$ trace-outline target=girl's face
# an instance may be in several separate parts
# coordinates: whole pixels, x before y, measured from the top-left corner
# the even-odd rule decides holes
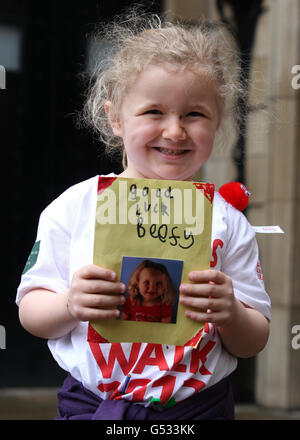
[[[111,121],[113,130],[115,135],[122,137],[127,155],[128,167],[121,175],[127,177],[180,180],[188,180],[195,174],[208,159],[212,151],[216,131],[219,124],[221,113],[214,85],[204,76],[197,75],[189,69],[180,70],[168,65],[164,66],[151,65],[140,74],[123,99],[119,118]],[[108,102],[106,108],[109,114],[112,103]]]
[[[163,295],[165,287],[165,276],[163,273],[155,269],[145,268],[141,270],[139,275],[138,288],[141,295],[143,299],[143,305],[152,305],[156,304],[158,299]]]

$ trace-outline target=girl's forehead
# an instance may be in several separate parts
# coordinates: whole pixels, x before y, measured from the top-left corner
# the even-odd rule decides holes
[[[149,79],[147,78],[153,76],[164,78],[171,76],[176,77],[182,73],[186,73],[186,77],[195,80],[199,80],[202,78],[201,69],[191,66],[182,66],[177,64],[169,63],[156,63],[154,64],[149,64],[145,66],[142,70],[133,74],[132,79],[134,82],[145,79]]]
[[[176,88],[172,91],[182,91],[184,95],[189,95],[194,96],[196,92],[205,95],[217,95],[218,88],[216,83],[206,66],[196,65],[181,66],[176,64],[168,63],[163,63],[161,64],[150,64],[138,73],[136,73],[130,78],[128,78],[128,83],[123,97],[126,99],[126,96],[133,94],[137,97],[137,93],[151,96],[157,92],[160,94],[162,89],[166,90],[171,87]],[[173,92],[171,96],[175,96]]]
[[[184,65],[168,62],[163,62],[161,63],[152,63],[144,66],[144,67],[141,71],[137,73],[136,79],[142,76],[146,76],[156,74],[161,74],[165,73],[166,76],[170,75],[173,76],[184,75],[188,78],[197,81],[201,81],[214,82],[214,77],[213,72],[209,66],[205,63],[197,63]]]
[[[164,274],[158,269],[152,268],[143,268],[140,273],[140,278],[141,276],[145,277],[150,275],[153,276],[159,276]]]

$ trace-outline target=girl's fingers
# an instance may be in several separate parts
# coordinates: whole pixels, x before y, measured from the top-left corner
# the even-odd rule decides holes
[[[189,273],[189,280],[195,283],[207,283],[212,282],[216,284],[223,284],[229,280],[229,277],[222,272],[215,270],[205,270],[201,271],[193,271]]]
[[[216,297],[216,298],[224,296],[227,292],[229,295],[232,291],[232,281],[228,276],[221,272],[213,270],[209,270],[205,271],[198,271],[190,272],[189,279],[193,282],[181,284],[180,289],[181,294],[189,296]]]
[[[214,311],[218,311],[221,310],[222,306],[221,302],[213,298],[193,297],[181,296],[180,299],[180,303],[184,305],[185,306],[195,308],[200,310],[198,311],[202,311],[205,312],[208,310]]]
[[[86,321],[114,319],[118,318],[121,312],[117,309],[107,309],[87,308],[83,308],[77,312],[78,316],[79,316],[81,321]]]
[[[211,322],[217,325],[222,325],[227,322],[231,315],[234,296],[232,281],[230,277],[219,271],[211,270],[204,271],[195,271],[189,273],[189,280],[192,282],[180,285],[180,303],[188,308],[185,312],[186,317],[199,322]]]
[[[107,281],[103,280],[92,279],[90,280],[81,280],[80,290],[86,293],[103,294],[105,295],[125,293],[126,289],[126,285],[122,283],[116,282]],[[76,283],[75,286],[72,287],[76,289]]]
[[[75,276],[79,278],[88,279],[97,279],[101,280],[114,281],[116,278],[116,273],[111,270],[92,264],[83,267],[76,272]]]
[[[203,323],[208,322],[215,324],[217,326],[223,326],[227,324],[230,320],[230,313],[226,312],[227,311],[222,312],[218,312],[208,311],[206,313],[197,311],[195,310],[187,310],[185,313],[186,316],[191,319],[195,321]]]
[[[88,265],[80,269],[74,274],[69,292],[68,307],[71,314],[79,320],[84,321],[103,319],[114,319],[119,316],[119,312],[116,308],[120,305],[124,304],[125,300],[124,294],[126,291],[126,285],[115,281],[117,275],[110,270],[94,265]]]
[[[187,317],[195,321],[203,323],[208,322],[213,323],[218,326],[222,324],[223,322],[223,315],[219,313],[208,312],[206,313],[202,313],[195,311],[191,310],[187,310],[185,314]]]
[[[82,298],[82,305],[88,308],[97,308],[116,307],[116,306],[124,304],[125,300],[125,296],[115,295],[105,295],[89,294],[85,294]]]
[[[203,323],[204,322],[210,322],[213,316],[212,314],[206,313],[202,313],[195,311],[191,310],[187,310],[185,314],[186,316],[187,317],[195,321]]]
[[[122,295],[104,295],[84,293],[74,294],[73,300],[68,303],[68,307],[71,315],[82,321],[85,321],[101,319],[114,319],[119,316],[119,311],[117,310],[117,306],[124,304],[126,298]]]
[[[180,287],[180,293],[184,295],[185,296],[196,296],[196,297],[200,296],[204,297],[213,296],[217,297],[220,293],[219,290],[219,286],[212,284],[182,284]]]

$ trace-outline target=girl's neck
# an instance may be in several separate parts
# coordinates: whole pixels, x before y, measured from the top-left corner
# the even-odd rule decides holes
[[[141,174],[142,173],[135,172],[131,172],[128,168],[118,175],[118,177],[129,178],[152,179],[152,177],[148,177]],[[192,181],[194,180],[193,176],[186,180],[188,181]],[[162,177],[157,178],[160,180],[166,180]]]
[[[143,175],[140,173],[136,171],[132,172],[129,168],[126,168],[123,172],[118,175],[118,177],[132,178],[136,178],[147,179],[148,177]]]

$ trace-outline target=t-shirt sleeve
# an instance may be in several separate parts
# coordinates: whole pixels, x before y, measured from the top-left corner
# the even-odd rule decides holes
[[[259,311],[270,320],[271,316],[270,311],[271,304],[269,296],[265,289],[259,258],[259,252],[255,232],[243,214],[234,208],[228,206],[228,233],[227,242],[223,252],[222,265],[222,271],[231,277],[233,284],[235,296],[242,302],[251,307]]]
[[[18,306],[23,296],[31,290],[37,288],[43,288],[57,293],[63,291],[68,287],[69,275],[69,261],[70,235],[59,222],[54,220],[44,211],[40,217],[36,240],[23,271],[20,284],[17,291],[16,302]]]

